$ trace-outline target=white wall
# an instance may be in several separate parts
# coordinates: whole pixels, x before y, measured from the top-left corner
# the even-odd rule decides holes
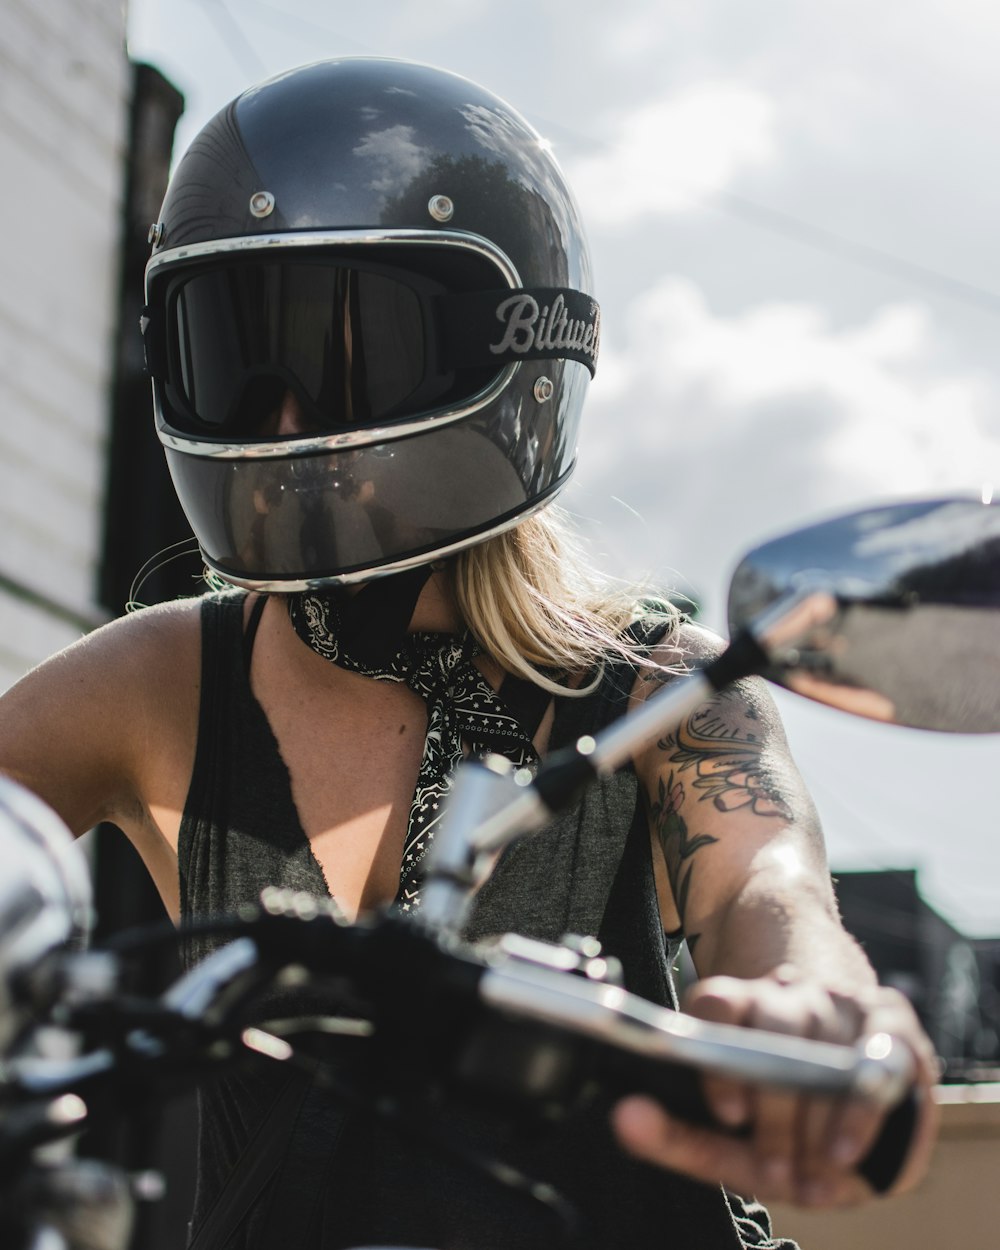
[[[124,162],[129,75],[125,49],[125,15],[122,0],[4,0],[0,32],[0,689],[81,631],[54,609],[58,606],[83,619],[99,619],[94,597],[100,548]]]

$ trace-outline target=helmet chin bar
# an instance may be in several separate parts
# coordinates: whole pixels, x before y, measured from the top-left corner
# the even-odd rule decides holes
[[[446,559],[469,547],[480,544],[513,528],[545,508],[561,490],[571,474],[574,465],[547,494],[513,516],[492,525],[484,531],[469,535],[433,550],[400,557],[378,566],[300,578],[276,578],[239,576],[212,561],[202,549],[202,556],[208,569],[224,581],[244,589],[273,594],[292,593],[338,586],[359,585],[402,573]]]
[[[508,393],[464,421],[431,426],[416,435],[370,446],[302,454],[295,440],[284,445],[282,457],[230,459],[195,455],[166,446],[167,461],[180,502],[209,567],[226,580],[250,588],[273,591],[298,590],[322,584],[349,584],[427,563],[499,533],[552,498],[567,481],[575,464],[580,391],[587,385],[587,369],[574,362],[556,362],[564,372],[558,394],[550,401],[516,405]],[[516,368],[538,375],[544,366],[530,362]]]

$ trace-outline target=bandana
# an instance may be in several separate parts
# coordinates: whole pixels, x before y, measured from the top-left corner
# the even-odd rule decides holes
[[[379,680],[403,683],[424,699],[427,707],[427,731],[404,844],[396,906],[408,914],[419,908],[423,864],[435,836],[456,767],[469,755],[475,758],[490,752],[506,756],[517,768],[536,765],[539,757],[524,729],[472,662],[482,649],[467,630],[462,635],[404,632],[378,655],[365,648],[347,650],[344,636],[363,637],[356,620],[345,626],[350,603],[335,592],[312,592],[287,596],[290,620],[298,636],[321,657],[343,668]]]

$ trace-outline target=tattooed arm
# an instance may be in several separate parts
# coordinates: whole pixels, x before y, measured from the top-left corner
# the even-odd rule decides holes
[[[821,954],[826,968],[852,985],[874,978],[866,961],[843,931],[838,920],[821,834],[814,807],[791,760],[776,710],[762,682],[741,682],[695,712],[672,733],[662,738],[636,762],[648,807],[661,907],[666,928],[683,930],[699,974],[763,975],[782,962],[816,959],[816,925],[826,928],[831,946]]]
[[[907,1040],[917,1058],[923,1085],[934,1079],[933,1055],[907,1000],[895,991],[880,989],[865,956],[840,924],[816,812],[789,754],[778,715],[763,683],[749,680],[714,698],[636,759],[636,770],[646,799],[664,928],[684,931],[700,979],[686,995],[684,1009],[704,1018],[845,1043],[884,1030]],[[865,1103],[799,1098],[715,1078],[705,1081],[706,1095],[722,1124],[753,1126],[749,1141],[690,1127],[668,1118],[653,1103],[634,1099],[618,1108],[617,1126],[627,1146],[663,1165],[758,1196],[817,1206],[863,1200],[870,1192],[852,1167],[868,1150],[880,1126],[882,1114]],[[700,630],[687,626],[681,635],[686,655],[666,651],[657,657],[664,665],[717,651],[718,641]],[[930,1112],[900,1187],[910,1187],[924,1170],[933,1134]],[[633,697],[648,698],[657,683],[639,679]]]

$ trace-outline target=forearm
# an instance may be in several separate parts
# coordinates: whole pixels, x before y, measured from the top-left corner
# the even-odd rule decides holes
[[[918,1084],[927,1087],[935,1077],[934,1055],[909,1002],[895,990],[880,988],[864,953],[841,925],[816,812],[787,752],[782,730],[765,692],[751,683],[720,695],[637,759],[635,768],[645,790],[664,927],[683,930],[699,977],[684,995],[684,1010],[701,1019],[849,1046],[872,1034],[887,1033],[911,1049]],[[651,1102],[625,1109],[617,1124],[624,1140],[642,1156],[710,1182],[767,1197],[825,1205],[857,1201],[871,1194],[855,1167],[877,1136],[886,1108],[862,1098],[832,1101],[705,1073],[701,1084],[719,1124],[744,1130],[741,1137],[672,1120]],[[910,1186],[926,1167],[933,1135],[932,1101],[925,1098],[915,1146],[899,1185]]]
[[[723,975],[748,979],[777,973],[810,979],[832,991],[851,993],[876,983],[875,974],[862,950],[841,924],[830,884],[812,872],[764,871],[752,872],[734,895],[700,926],[700,935],[693,958],[699,977]]]

